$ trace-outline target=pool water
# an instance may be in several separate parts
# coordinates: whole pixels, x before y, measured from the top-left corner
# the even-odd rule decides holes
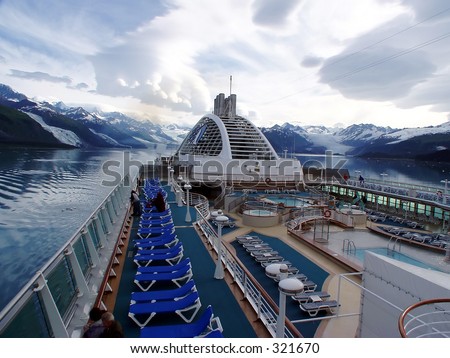
[[[381,247],[377,248],[373,248],[357,249],[355,255],[362,263],[364,260],[365,251],[369,251],[381,255],[398,260],[399,261],[413,265],[423,268],[436,270],[441,271],[441,270],[426,263],[413,258],[407,255],[401,253],[397,251],[390,250],[385,247]]]
[[[275,212],[268,210],[256,209],[252,209],[254,210],[246,210],[245,209],[244,214],[254,216],[275,216],[276,214]]]
[[[275,196],[273,197],[267,197],[267,199],[276,203],[280,203],[287,207],[298,207],[309,206],[308,202],[305,201],[301,199],[292,197],[281,197]]]

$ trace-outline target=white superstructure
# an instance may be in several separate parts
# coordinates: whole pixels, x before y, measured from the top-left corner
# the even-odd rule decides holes
[[[225,99],[224,94],[220,94],[215,98],[214,113],[205,115],[200,120],[193,128],[187,136],[176,153],[175,158],[184,169],[184,171],[191,181],[207,182],[248,183],[261,183],[281,185],[297,185],[303,181],[301,163],[295,158],[280,158],[262,132],[246,118],[236,115],[236,94]]]

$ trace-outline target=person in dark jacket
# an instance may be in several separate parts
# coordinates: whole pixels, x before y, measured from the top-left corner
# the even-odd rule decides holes
[[[136,191],[134,190],[132,190],[130,198],[133,208],[133,216],[137,216],[140,217],[142,213],[141,205],[139,197]]]
[[[89,313],[89,319],[87,323],[83,328],[83,338],[98,338],[103,332],[105,328],[102,321],[102,316],[106,311],[101,309],[97,307],[93,307]]]
[[[99,338],[124,338],[123,330],[121,324],[117,321],[115,320],[114,315],[110,312],[105,312],[102,316],[102,320],[104,328],[104,331],[100,334]]]

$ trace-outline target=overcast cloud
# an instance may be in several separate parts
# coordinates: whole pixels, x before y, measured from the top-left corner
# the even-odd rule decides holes
[[[229,77],[233,76],[232,91],[238,95],[238,112],[254,121],[259,126],[269,126],[278,123],[320,124],[331,126],[338,124],[371,123],[395,127],[436,125],[446,121],[450,110],[449,98],[450,4],[444,0],[342,0],[335,2],[324,0],[231,0],[219,2],[207,0],[133,0],[132,4],[117,0],[102,1],[76,0],[68,2],[54,0],[24,1],[5,0],[0,2],[0,81],[29,96],[49,100],[59,100],[76,105],[90,104],[161,122],[194,124],[203,113],[210,111],[216,94],[229,92]]]

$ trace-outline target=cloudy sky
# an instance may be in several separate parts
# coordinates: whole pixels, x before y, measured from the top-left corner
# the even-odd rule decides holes
[[[229,95],[232,74],[232,92],[238,95],[238,113],[250,119],[259,126],[270,126],[277,123],[319,124],[329,126],[369,123],[398,128],[437,125],[448,121],[450,108],[450,3],[446,0],[275,0],[78,0],[0,0],[0,82],[6,84],[30,97],[74,105],[93,105],[105,110],[117,110],[141,118],[163,123],[195,124],[205,112],[210,112],[214,97],[221,92]]]

